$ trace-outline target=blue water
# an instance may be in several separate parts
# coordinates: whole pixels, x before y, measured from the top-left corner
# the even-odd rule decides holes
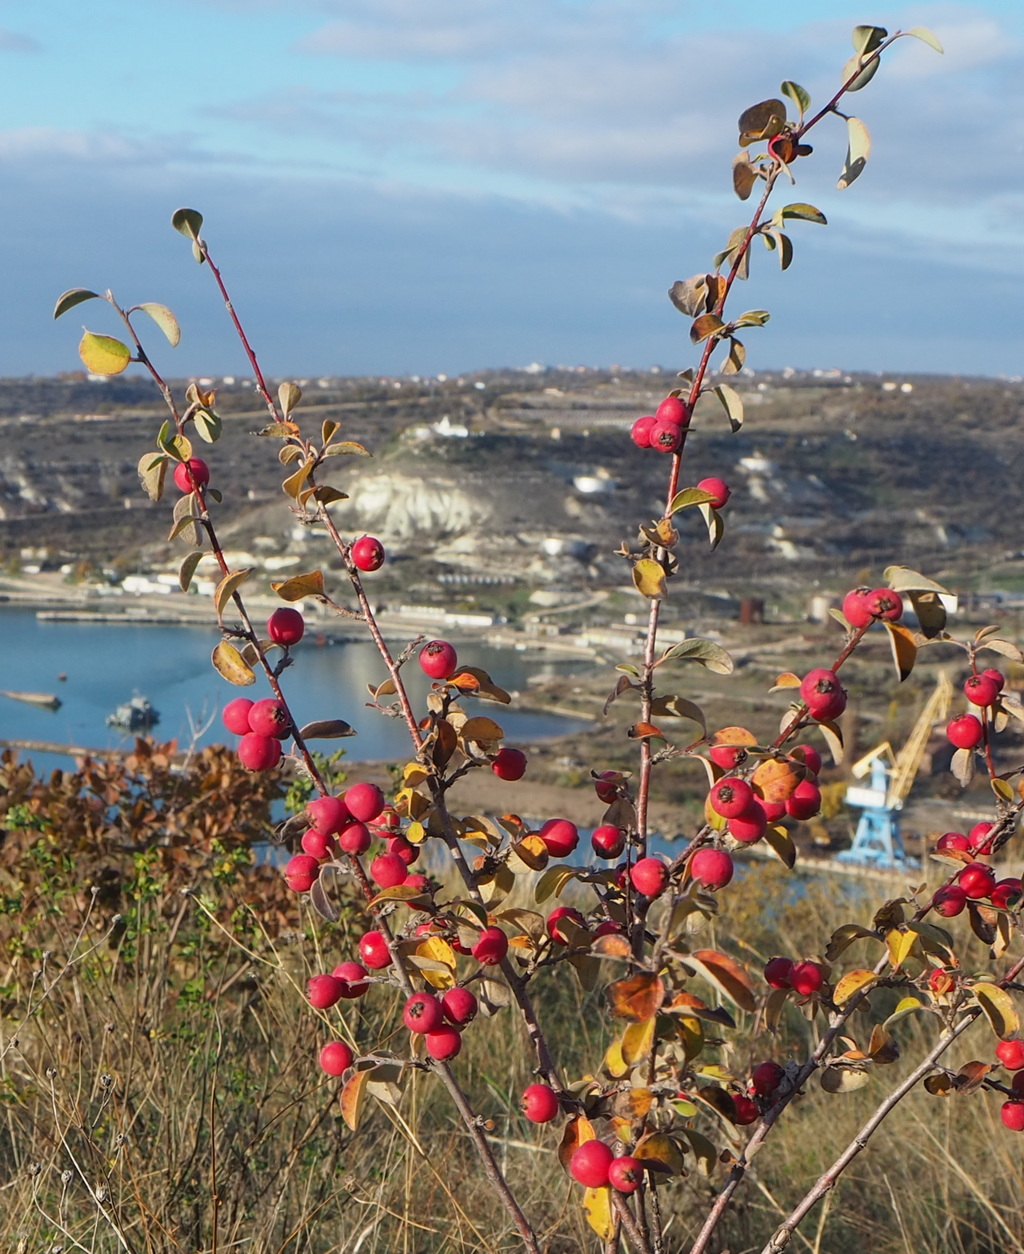
[[[38,622],[31,610],[0,608],[0,689],[55,693],[63,703],[57,712],[0,697],[0,739],[40,740],[96,748],[129,746],[131,738],[105,725],[105,717],[136,692],[146,695],[162,716],[153,733],[158,739],[190,743],[193,727],[204,728],[197,743],[235,743],[220,723],[219,710],[239,694],[255,699],[272,694],[263,676],[245,690],[231,686],[212,669],[209,655],[220,637],[215,627]],[[408,754],[410,740],[402,722],[366,708],[368,682],[380,683],[387,676],[371,642],[322,647],[302,643],[293,652],[296,662],[283,673],[281,683],[300,726],[315,719],[342,718],[357,729],[357,737],[318,743],[327,752],[342,745],[353,760],[399,760]],[[460,661],[486,669],[497,683],[511,692],[525,689],[529,675],[567,665],[544,657],[468,643],[459,647]],[[585,722],[467,699],[467,708],[496,717],[506,731],[506,743],[523,745],[538,739],[579,731]],[[429,683],[412,663],[406,670],[416,709],[421,709]],[[33,752],[29,755],[39,771],[69,766],[68,757]]]

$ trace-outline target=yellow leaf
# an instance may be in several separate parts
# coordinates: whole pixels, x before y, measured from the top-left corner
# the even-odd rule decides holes
[[[272,582],[270,586],[275,593],[282,599],[286,601],[296,601],[307,597],[324,596],[324,587],[323,574],[319,569],[308,573],[295,576],[285,581]]]
[[[785,802],[793,793],[801,781],[788,762],[775,759],[767,759],[758,766],[752,777],[752,782],[766,801],[773,802]]]
[[[641,559],[633,566],[632,575],[635,586],[644,597],[655,600],[663,599],[666,595],[665,584],[665,573],[663,567],[657,562],[650,559]]]
[[[427,982],[437,989],[448,989],[454,986],[457,957],[451,945],[441,937],[430,937],[416,947],[415,954],[419,957],[442,964],[448,970],[438,971],[423,967],[419,968]]]
[[[465,740],[489,743],[500,741],[504,736],[504,730],[493,720],[484,716],[477,716],[467,719],[460,729],[460,736]]]
[[[222,641],[215,646],[212,656],[212,662],[215,669],[230,683],[237,686],[247,686],[255,683],[255,673],[245,662],[236,648],[226,641]]]
[[[610,1240],[615,1231],[615,1221],[611,1204],[610,1187],[588,1188],[584,1192],[583,1205],[588,1223],[604,1242]]]
[[[79,356],[88,371],[93,374],[110,376],[124,372],[131,360],[131,353],[127,346],[119,340],[108,336],[95,334],[86,330],[79,345]]]
[[[596,1139],[596,1134],[590,1121],[583,1114],[569,1120],[566,1125],[557,1151],[559,1160],[564,1168],[568,1170],[569,1161],[577,1148],[585,1142]]]
[[[903,933],[895,929],[886,934],[886,943],[889,951],[890,961],[894,971],[899,969],[910,953],[918,938],[916,933],[909,930]]]
[[[655,1020],[653,1017],[643,1021],[631,1024],[625,1031],[622,1038],[621,1050],[623,1059],[628,1065],[632,1065],[649,1054],[654,1041]]]
[[[1006,991],[993,984],[983,982],[973,985],[972,992],[996,1035],[1003,1040],[1020,1030],[1020,1020],[1012,999]]]
[[[838,982],[835,987],[833,997],[836,1004],[841,1007],[851,1000],[857,993],[872,986],[879,978],[874,971],[859,969],[847,973]]]
[[[683,1153],[676,1141],[664,1133],[655,1133],[642,1139],[633,1150],[633,1156],[644,1162],[645,1166],[652,1167],[670,1174],[681,1174],[684,1169]]]
[[[624,1060],[620,1041],[614,1041],[608,1047],[604,1061],[604,1067],[612,1077],[617,1079],[626,1075],[629,1069],[628,1065]]]

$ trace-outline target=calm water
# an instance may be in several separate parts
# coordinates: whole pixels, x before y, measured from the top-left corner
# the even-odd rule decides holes
[[[3,647],[0,653],[0,689],[54,693],[64,702],[56,712],[0,697],[0,739],[34,739],[105,749],[127,745],[132,739],[105,725],[105,717],[136,692],[146,695],[161,715],[155,736],[189,742],[192,724],[203,726],[215,716],[199,743],[232,742],[219,720],[219,709],[235,696],[270,696],[269,686],[261,676],[251,688],[232,688],[211,668],[210,654],[220,635],[213,627],[38,622],[30,610],[0,608]],[[355,727],[359,735],[345,740],[318,742],[327,751],[342,744],[354,760],[399,759],[408,753],[409,741],[402,723],[366,708],[366,684],[387,678],[372,643],[320,647],[300,645],[294,652],[295,662],[281,678],[299,725],[314,719],[343,718]],[[498,684],[510,691],[524,690],[528,676],[568,664],[543,657],[467,643],[460,648],[460,660],[485,668]],[[499,707],[491,703],[466,701],[467,707],[498,717],[511,744],[577,731],[586,724],[552,715]],[[68,766],[69,759],[34,752],[31,757],[39,769]],[[407,670],[415,697],[422,698],[429,685],[412,664]]]

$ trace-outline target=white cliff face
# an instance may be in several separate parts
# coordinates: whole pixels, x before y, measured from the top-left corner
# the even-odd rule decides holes
[[[359,526],[378,535],[385,541],[427,536],[434,541],[455,536],[475,528],[490,519],[493,510],[488,500],[461,487],[453,480],[433,478],[429,481],[403,475],[381,473],[361,478],[353,485],[349,500],[343,507],[346,524]],[[335,509],[339,517],[343,512],[340,506]]]

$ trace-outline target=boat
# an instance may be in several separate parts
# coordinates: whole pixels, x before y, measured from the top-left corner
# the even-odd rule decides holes
[[[59,709],[62,703],[59,697],[54,694],[0,690],[0,696],[55,710]]]
[[[118,706],[105,720],[107,725],[132,733],[147,731],[159,721],[160,715],[146,697],[136,694],[128,701]]]

